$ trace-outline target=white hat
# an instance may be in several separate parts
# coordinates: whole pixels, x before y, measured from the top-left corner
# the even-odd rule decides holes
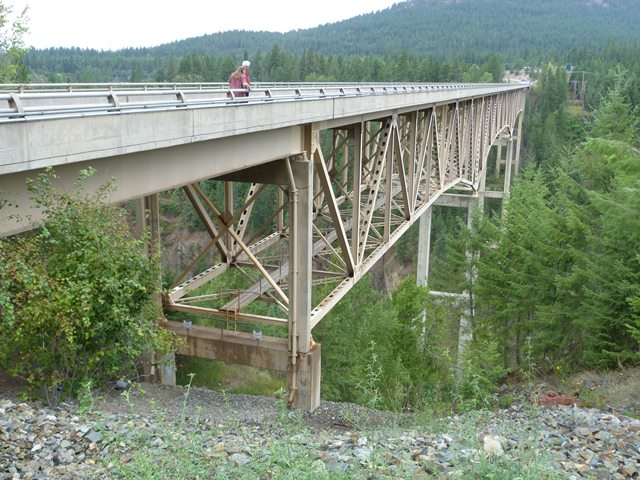
[[[248,60],[244,60],[241,65],[243,67],[248,67],[250,66],[250,62]]]

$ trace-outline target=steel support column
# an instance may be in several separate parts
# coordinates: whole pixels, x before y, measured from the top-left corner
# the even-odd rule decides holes
[[[495,179],[498,180],[500,176],[501,168],[502,162],[503,164],[502,155],[502,143],[498,143],[496,147],[497,151],[496,155],[495,170],[494,175],[495,173]]]
[[[508,196],[509,194],[511,183],[511,178],[513,158],[513,138],[509,138],[507,141],[507,154],[505,170],[504,187],[503,191],[505,196]]]
[[[158,253],[158,260],[160,256],[161,241],[160,232],[159,195],[154,194],[145,197],[144,201],[145,209],[148,213],[148,227],[150,230],[150,253]],[[160,357],[154,355],[155,359],[154,366],[151,370],[155,370],[156,380],[164,385],[175,386],[176,382],[175,354],[168,354]],[[159,326],[163,326],[164,321],[164,317],[160,316],[158,320]],[[162,300],[159,296],[158,303],[162,304]]]
[[[516,141],[515,164],[514,168],[515,172],[515,175],[518,175],[520,168],[520,152],[523,134],[522,129],[522,125],[523,121],[524,111],[521,111],[518,117],[518,121],[516,133],[517,133]]]
[[[420,218],[419,231],[418,256],[417,261],[417,285],[427,285],[429,272],[430,250],[431,225],[432,213],[432,206],[429,206]]]
[[[287,159],[287,167],[290,178],[289,192],[290,210],[290,234],[289,245],[291,258],[289,276],[291,282],[289,296],[289,346],[291,362],[289,376],[290,394],[289,401],[292,405],[312,411],[318,407],[320,402],[320,346],[312,344],[310,315],[311,309],[311,293],[313,241],[312,236],[313,176],[313,163],[308,159],[297,161],[295,170],[291,168],[291,161]]]
[[[223,214],[224,222],[228,229],[234,228],[232,222],[234,209],[234,191],[233,182],[229,181],[224,181],[224,210]],[[225,237],[225,242],[228,253],[229,251],[233,256],[234,241],[231,235],[228,232]],[[230,261],[229,257],[226,261]]]

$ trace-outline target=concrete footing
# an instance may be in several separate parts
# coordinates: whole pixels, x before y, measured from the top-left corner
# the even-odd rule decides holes
[[[239,364],[288,373],[288,386],[293,395],[292,406],[310,411],[316,410],[320,403],[321,355],[321,344],[315,344],[308,353],[299,353],[296,359],[295,376],[290,365],[287,339],[263,336],[258,340],[254,334],[208,327],[192,326],[188,329],[180,322],[167,321],[164,326],[185,341],[178,350],[178,354],[223,361],[227,363]],[[159,365],[161,380],[163,373],[170,377],[170,372],[164,373],[163,367]],[[175,369],[173,375],[175,385]],[[295,386],[291,384],[295,378]]]
[[[293,401],[293,406],[310,411],[314,411],[320,404],[321,355],[321,344],[315,344],[311,350],[305,354],[299,353],[297,361],[296,383]],[[289,389],[291,392],[291,380],[293,376],[289,375]]]
[[[287,339],[263,336],[258,340],[250,333],[194,325],[188,330],[179,322],[167,321],[165,327],[184,340],[184,344],[177,350],[178,354],[223,361],[227,363],[241,364],[283,372],[288,372],[288,346]]]
[[[176,386],[176,373],[175,354],[166,354],[159,358],[157,366],[157,374],[159,383],[163,385],[172,386]]]

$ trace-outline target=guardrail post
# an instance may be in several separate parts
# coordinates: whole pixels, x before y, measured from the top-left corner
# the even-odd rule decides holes
[[[24,114],[24,108],[21,100],[19,96],[14,94],[9,94],[10,98],[9,103],[10,107],[15,108],[16,112],[21,115]]]

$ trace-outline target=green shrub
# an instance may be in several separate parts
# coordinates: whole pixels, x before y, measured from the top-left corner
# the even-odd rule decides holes
[[[90,380],[98,386],[107,381],[134,374],[139,360],[144,353],[153,350],[165,350],[171,345],[171,335],[157,328],[157,320],[161,313],[157,304],[160,276],[157,259],[147,253],[147,235],[138,240],[132,236],[123,209],[106,203],[106,198],[112,188],[110,183],[102,185],[93,196],[81,192],[81,181],[94,172],[83,171],[71,192],[56,190],[52,184],[56,177],[50,170],[27,184],[45,219],[39,228],[20,236],[0,239],[0,327],[3,333],[0,349],[0,366],[14,375],[26,379],[33,393],[40,391],[51,403],[59,397],[76,394],[82,384]]]
[[[494,407],[499,399],[497,395],[501,381],[507,372],[501,361],[501,356],[495,340],[474,338],[467,346],[462,355],[462,361],[460,367],[459,381],[456,390],[455,396],[457,408],[461,410],[473,410]]]

